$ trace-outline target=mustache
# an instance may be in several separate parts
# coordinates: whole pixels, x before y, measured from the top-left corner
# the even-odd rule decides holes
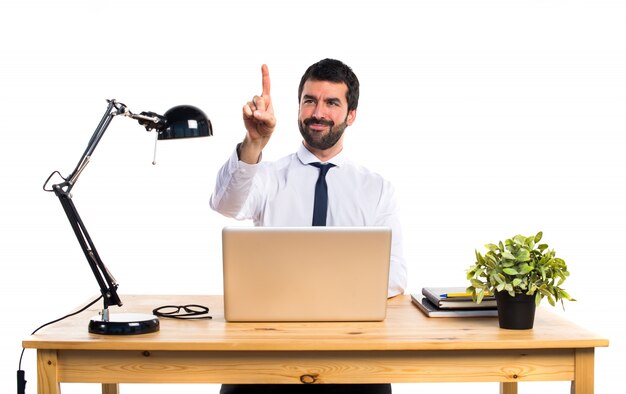
[[[331,127],[333,127],[335,123],[331,120],[320,119],[313,117],[311,117],[306,119],[302,122],[307,126],[309,126],[312,124],[318,124],[325,125]]]

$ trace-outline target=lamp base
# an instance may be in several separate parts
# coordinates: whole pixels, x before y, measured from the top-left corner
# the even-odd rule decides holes
[[[159,331],[160,323],[156,316],[148,314],[126,313],[120,313],[116,314],[110,314],[108,321],[103,321],[101,316],[97,316],[91,319],[89,325],[89,332],[94,334],[111,335],[131,335],[152,333]]]

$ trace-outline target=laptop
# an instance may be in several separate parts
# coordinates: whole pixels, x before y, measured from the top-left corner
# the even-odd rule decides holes
[[[270,321],[274,322],[331,321],[383,321],[386,315],[387,294],[391,244],[391,229],[382,227],[225,227],[222,232],[223,250],[224,305],[225,319],[232,322]]]

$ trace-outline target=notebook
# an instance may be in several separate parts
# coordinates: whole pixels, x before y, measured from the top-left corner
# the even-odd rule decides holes
[[[222,232],[223,253],[224,303],[225,319],[229,321],[383,321],[386,315],[387,295],[391,242],[391,229],[380,227],[225,227]]]

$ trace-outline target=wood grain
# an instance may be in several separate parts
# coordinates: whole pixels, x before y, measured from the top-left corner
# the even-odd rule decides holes
[[[608,345],[608,341],[578,326],[543,308],[538,309],[534,328],[530,330],[506,330],[498,328],[497,318],[427,318],[412,305],[408,296],[399,296],[389,300],[387,318],[382,322],[326,323],[230,323],[223,320],[223,301],[221,296],[123,296],[125,306],[119,309],[124,312],[149,313],[159,305],[196,303],[210,306],[213,319],[204,321],[184,321],[161,318],[161,331],[152,334],[132,336],[102,336],[86,332],[89,318],[97,314],[97,309],[90,310],[46,328],[22,342],[25,347],[43,349],[74,349],[91,350],[104,349],[127,350],[373,350],[447,350],[500,349],[590,348]]]
[[[518,352],[512,353],[501,349],[478,354],[473,351],[404,351],[382,352],[254,352],[187,352],[165,351],[145,352],[131,351],[116,352],[112,351],[64,351],[60,357],[59,378],[65,382],[120,383],[174,383],[182,381],[193,383],[329,383],[439,382],[443,381],[462,382],[509,382],[555,380],[568,381],[574,379],[574,359],[572,350]]]
[[[389,300],[387,318],[382,322],[328,323],[231,323],[224,321],[221,296],[124,296],[124,312],[148,313],[160,305],[204,304],[211,308],[213,320],[191,321],[161,319],[161,331],[152,334],[124,336],[104,336],[87,333],[87,323],[98,311],[92,310],[47,327],[23,341],[25,347],[38,349],[38,394],[60,394],[60,382],[102,383],[102,394],[117,394],[121,383],[282,383],[322,384],[327,383],[479,382],[500,382],[500,393],[516,394],[519,381],[573,381],[572,392],[578,394],[593,394],[594,347],[607,346],[609,341],[540,307],[532,330],[503,330],[495,318],[427,318],[412,305],[409,296],[400,296]]]

